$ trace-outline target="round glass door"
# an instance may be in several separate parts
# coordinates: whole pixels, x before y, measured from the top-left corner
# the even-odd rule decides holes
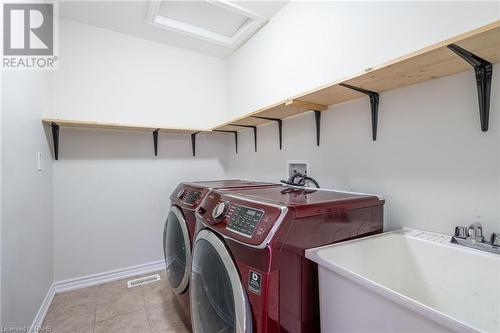
[[[171,287],[176,293],[180,293],[184,292],[188,284],[191,266],[191,255],[189,234],[185,220],[182,213],[179,208],[172,206],[169,212],[164,228],[163,241],[166,270],[167,279]]]
[[[252,332],[252,319],[247,297],[242,285],[238,271],[230,255],[223,242],[212,232],[208,230],[201,230],[197,236],[193,251],[193,261],[190,284],[191,319],[194,332],[215,333]]]

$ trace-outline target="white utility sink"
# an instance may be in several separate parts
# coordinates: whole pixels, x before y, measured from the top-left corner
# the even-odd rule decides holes
[[[430,232],[411,229],[400,230],[328,246],[307,250],[305,256],[319,264],[321,323],[322,332],[500,332],[500,255],[479,251],[450,243],[450,236]]]

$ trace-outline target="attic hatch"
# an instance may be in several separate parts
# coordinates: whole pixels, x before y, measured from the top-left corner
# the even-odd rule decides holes
[[[147,18],[147,22],[156,27],[188,35],[192,37],[208,41],[220,45],[236,49],[247,40],[267,22],[265,18],[255,13],[241,7],[236,4],[225,1],[215,0],[187,1],[157,1],[151,1]]]

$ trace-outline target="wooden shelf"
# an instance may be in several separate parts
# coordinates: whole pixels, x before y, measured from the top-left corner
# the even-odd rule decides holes
[[[283,119],[297,115],[309,111],[322,111],[327,110],[328,106],[310,102],[305,102],[297,100],[288,100],[283,102],[247,115],[237,118],[215,128],[213,129],[222,130],[238,130],[242,128],[233,126],[230,124],[245,125],[252,125],[257,126],[271,122],[273,121],[255,117],[261,117],[279,119]]]
[[[221,130],[241,130],[229,124],[260,125],[271,121],[251,117],[258,116],[283,119],[309,111],[323,111],[334,105],[366,96],[366,95],[340,85],[346,84],[379,93],[466,71],[472,69],[469,64],[449,49],[448,45],[455,44],[492,63],[500,62],[500,20],[487,25],[390,61],[378,66],[369,68],[361,73],[317,88],[267,107],[237,118],[214,128]]]
[[[58,161],[59,141],[59,126],[67,127],[88,128],[121,131],[135,131],[150,132],[153,136],[153,145],[155,157],[158,153],[158,137],[159,133],[168,133],[189,134],[191,138],[192,152],[194,157],[196,153],[196,135],[200,133],[217,133],[207,129],[184,128],[166,127],[162,127],[134,124],[114,123],[90,121],[74,120],[63,119],[43,118],[42,122],[52,127],[53,146],[54,154],[54,159]]]
[[[238,144],[238,131],[246,127],[253,129],[255,146],[257,152],[257,126],[272,122],[278,123],[279,144],[280,150],[282,141],[282,119],[308,112],[315,111],[316,133],[316,143],[320,144],[320,128],[321,112],[334,105],[367,96],[370,98],[373,140],[376,140],[379,93],[470,70],[473,62],[475,69],[480,108],[481,130],[488,131],[489,96],[491,87],[491,63],[500,62],[500,20],[492,23],[377,66],[369,68],[359,74],[325,85],[239,117],[210,129],[163,127],[134,124],[127,124],[61,119],[42,119],[44,123],[51,125],[54,142],[54,155],[57,160],[59,133],[59,126],[93,128],[113,130],[147,131],[153,133],[155,156],[157,153],[159,132],[191,134],[193,157],[195,153],[196,134],[201,133],[215,133],[226,132],[234,134],[236,153]]]
[[[198,132],[211,132],[210,129],[182,128],[168,127],[159,127],[146,125],[132,124],[115,123],[101,122],[89,121],[77,120],[59,119],[43,118],[42,122],[50,125],[54,123],[60,126],[65,127],[93,128],[96,129],[119,130],[137,131],[141,131],[152,132],[158,129],[159,132],[176,133],[181,133],[188,134]]]

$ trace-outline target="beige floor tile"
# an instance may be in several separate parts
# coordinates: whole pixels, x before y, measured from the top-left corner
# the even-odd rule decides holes
[[[62,293],[55,296],[51,304],[51,310],[56,311],[72,306],[90,304],[96,304],[99,286],[94,286]]]
[[[166,302],[172,302],[173,294],[168,285],[166,281],[163,278],[162,280],[147,284],[140,287],[142,291],[144,298],[145,304],[148,306],[159,304]]]
[[[181,333],[188,332],[176,311],[173,304],[173,295],[166,280],[166,275],[164,271],[144,275],[160,274],[160,281],[133,288],[127,288],[127,282],[129,278],[93,287],[86,288],[56,295],[50,307],[43,324],[51,327],[53,332],[59,333],[128,332],[138,333],[143,332],[150,332],[151,327],[154,327],[154,332]]]
[[[95,312],[96,306],[92,303],[86,304],[73,305],[66,307],[59,305],[56,309],[50,308],[45,318],[43,326],[51,326],[54,332],[62,333],[79,331],[83,332],[87,332],[89,328],[93,328],[95,321]]]
[[[146,313],[144,309],[141,310],[124,314],[118,315],[114,317],[104,321],[96,323],[94,333],[147,333],[151,332]]]
[[[145,308],[144,300],[140,288],[132,288],[128,289],[125,289],[120,292],[113,290],[107,290],[107,294],[100,295],[97,303],[96,316],[96,322],[103,321],[119,315],[139,310]]]
[[[122,293],[125,291],[130,290],[127,285],[127,281],[131,279],[134,279],[136,277],[133,277],[129,278],[123,279],[108,283],[103,284],[99,286],[98,293],[98,300],[99,300],[104,297],[109,297],[118,294]]]
[[[162,332],[189,332],[184,325],[172,302],[165,302],[161,303],[146,307],[150,325],[153,333]]]

